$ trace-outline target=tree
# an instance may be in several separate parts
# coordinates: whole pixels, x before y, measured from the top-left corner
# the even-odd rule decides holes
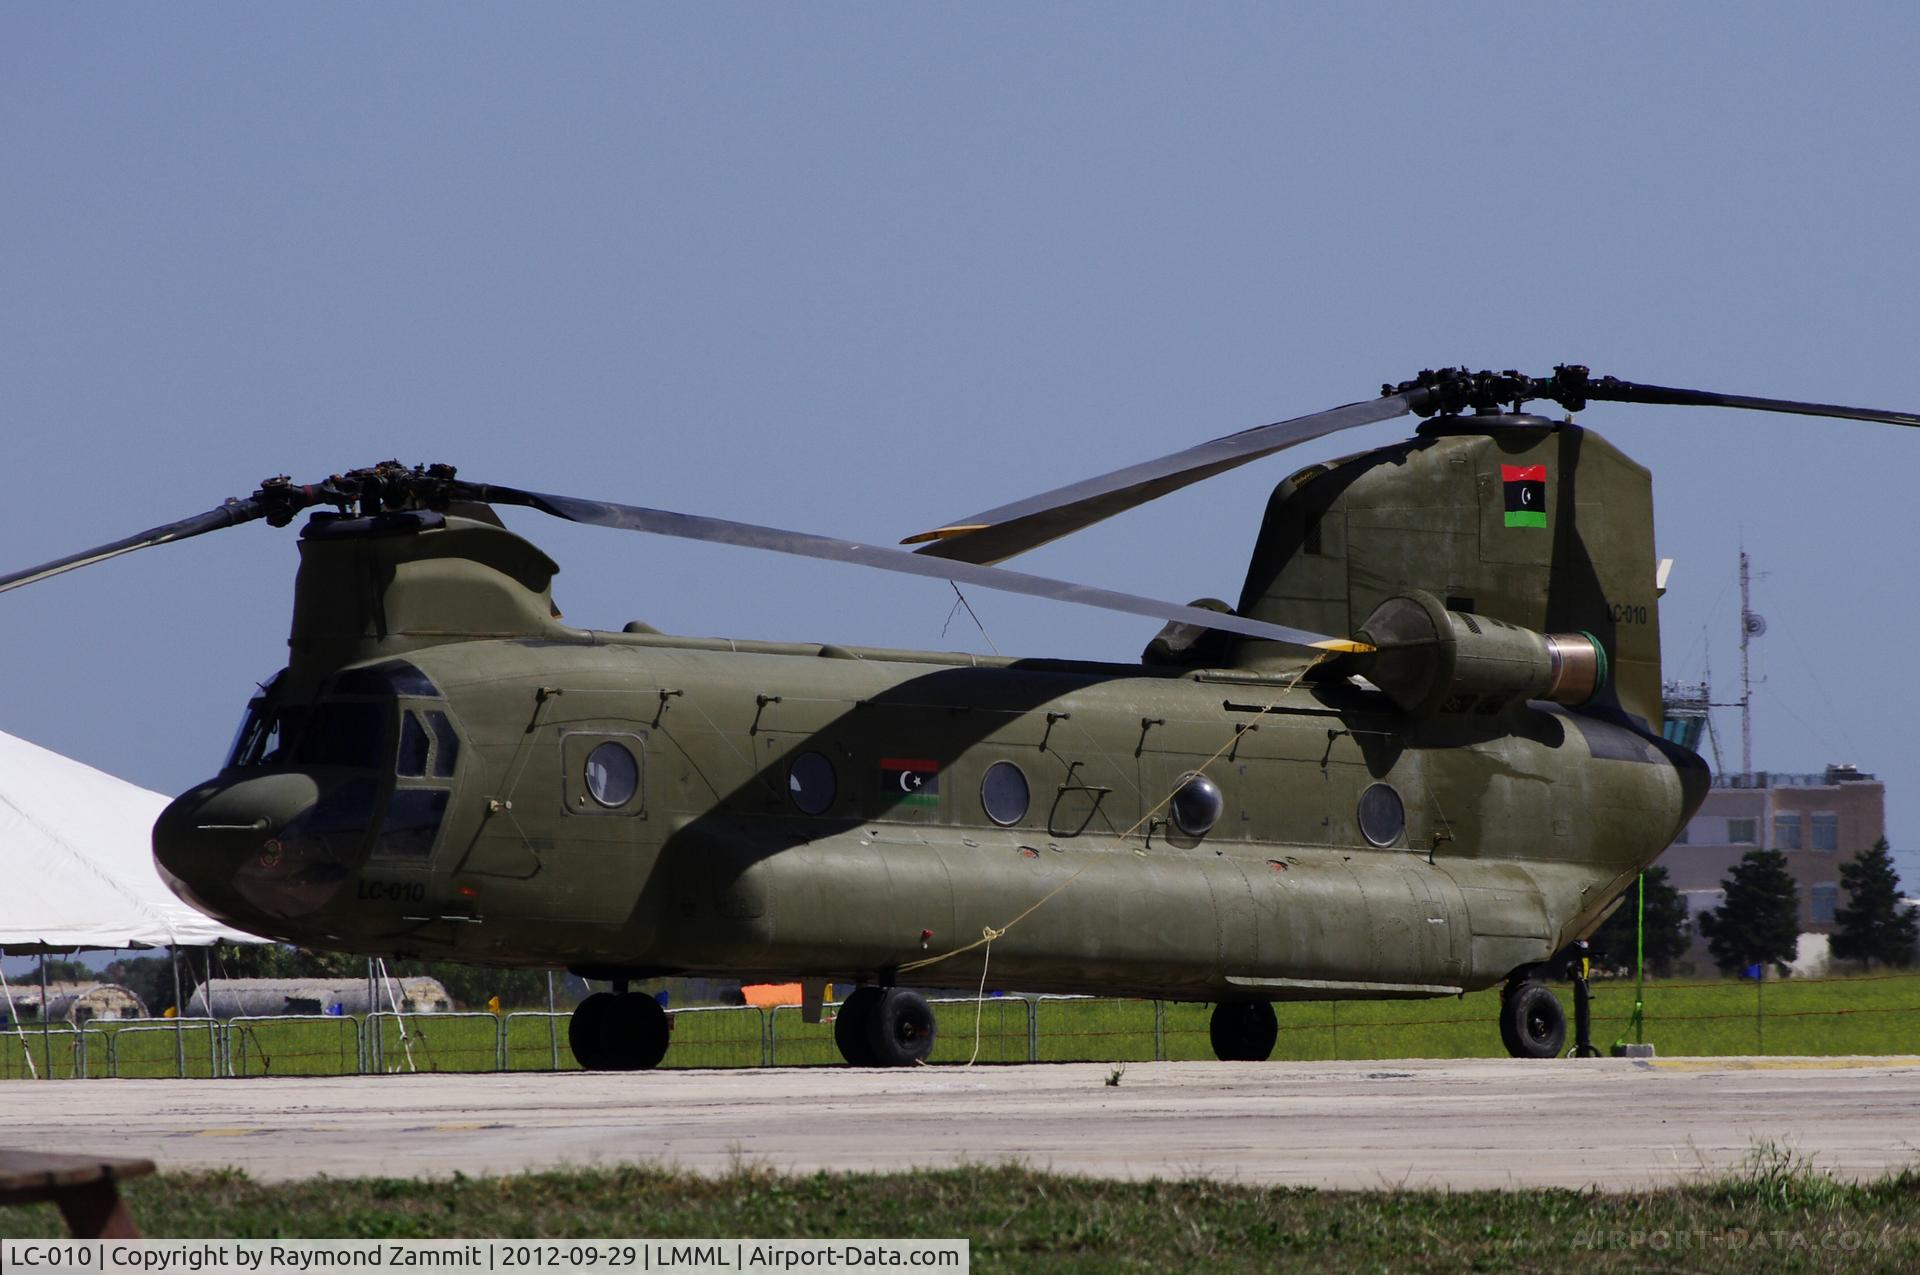
[[[1869,967],[1876,961],[1902,969],[1912,964],[1920,923],[1912,909],[1901,906],[1898,876],[1884,835],[1871,847],[1838,869],[1847,901],[1837,909],[1830,950],[1837,959],[1859,960]]]
[[[1654,865],[1645,871],[1645,958],[1648,969],[1660,977],[1669,976],[1676,961],[1686,953],[1690,940],[1687,907],[1678,890],[1673,887],[1666,868]],[[1630,884],[1624,893],[1621,904],[1589,939],[1595,958],[1613,966],[1631,970],[1636,956],[1636,928],[1638,913],[1638,885]]]
[[[142,999],[150,1014],[160,1017],[174,1002],[171,961],[164,957],[142,957],[116,960],[101,973],[106,980],[126,986]]]
[[[389,961],[388,970],[395,977],[422,975],[438,979],[459,1006],[469,1010],[485,1009],[490,998],[498,996],[503,1009],[526,1008],[546,1009],[547,971],[538,969],[509,969],[444,962],[411,962]],[[566,992],[564,975],[556,975],[556,1004],[562,1008],[569,1008],[575,999]]]
[[[45,969],[47,983],[92,983],[100,980],[100,976],[90,968],[80,962],[52,956],[43,957]],[[40,970],[37,964],[33,971],[23,980],[17,980],[36,987],[40,978]]]
[[[254,979],[294,979],[298,978],[365,979],[366,958],[336,953],[326,953],[275,944],[223,945],[213,947],[211,954],[212,971],[215,978]],[[200,979],[196,976],[193,980],[196,986]],[[203,957],[201,972],[206,968]]]
[[[1785,856],[1778,850],[1750,850],[1721,883],[1726,895],[1721,907],[1702,914],[1699,920],[1714,962],[1723,972],[1733,973],[1763,962],[1787,966],[1796,956],[1799,912],[1798,890],[1786,866]]]

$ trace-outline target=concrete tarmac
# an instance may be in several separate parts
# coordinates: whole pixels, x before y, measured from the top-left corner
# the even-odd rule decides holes
[[[785,1170],[886,1170],[1017,1161],[1033,1168],[1102,1178],[1191,1177],[1330,1188],[1588,1186],[1617,1190],[1681,1182],[1735,1167],[1760,1142],[1779,1143],[1844,1178],[1870,1177],[1920,1162],[1920,1058],[1735,1059],[1128,1064],[1114,1087],[1109,1065],[1085,1064],[865,1071],[837,1068],[590,1074],[413,1075],[303,1079],[15,1081],[0,1085],[0,1146],[150,1157],[172,1171],[237,1166],[260,1180],[331,1176],[438,1176],[643,1162],[716,1173],[743,1162]]]

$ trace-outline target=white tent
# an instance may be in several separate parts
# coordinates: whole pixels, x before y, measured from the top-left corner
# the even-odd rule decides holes
[[[152,859],[151,829],[167,798],[0,731],[0,948],[20,952],[266,941],[209,918],[174,895],[163,882]]]

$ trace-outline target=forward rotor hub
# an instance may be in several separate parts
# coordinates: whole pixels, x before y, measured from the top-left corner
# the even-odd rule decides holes
[[[319,484],[295,484],[285,474],[264,480],[252,500],[270,526],[285,527],[305,509],[326,505],[368,516],[388,511],[416,509],[442,509],[460,494],[455,467],[443,464],[408,466],[394,460],[333,475]]]

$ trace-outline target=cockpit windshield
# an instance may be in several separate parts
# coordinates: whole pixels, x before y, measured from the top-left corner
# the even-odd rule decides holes
[[[263,695],[251,702],[233,741],[226,763],[227,768],[254,768],[280,765],[290,761],[292,744],[307,710],[303,706],[269,705]]]
[[[283,674],[276,674],[249,705],[226,760],[228,769],[264,768],[298,763],[370,770],[385,770],[394,764],[392,732],[395,695],[438,696],[437,688],[414,666],[398,659],[367,667],[347,670],[338,675],[315,704],[275,703],[275,691]],[[414,713],[405,713],[398,773],[404,775],[425,775],[429,748],[426,730]],[[436,711],[426,715],[438,744],[433,750],[433,774],[450,777],[458,748],[444,714]]]
[[[265,683],[248,707],[229,753],[225,769],[313,768],[322,794],[318,802],[280,831],[278,838],[288,862],[351,864],[370,854],[374,859],[423,861],[430,856],[452,801],[462,744],[446,700],[422,671],[407,661],[389,660],[375,665],[344,669],[323,684],[311,700],[291,689],[284,671]]]
[[[254,768],[281,765],[291,760],[293,743],[306,710],[303,706],[272,703],[275,688],[285,674],[283,669],[260,685],[260,693],[250,701],[227,755],[226,768]]]

